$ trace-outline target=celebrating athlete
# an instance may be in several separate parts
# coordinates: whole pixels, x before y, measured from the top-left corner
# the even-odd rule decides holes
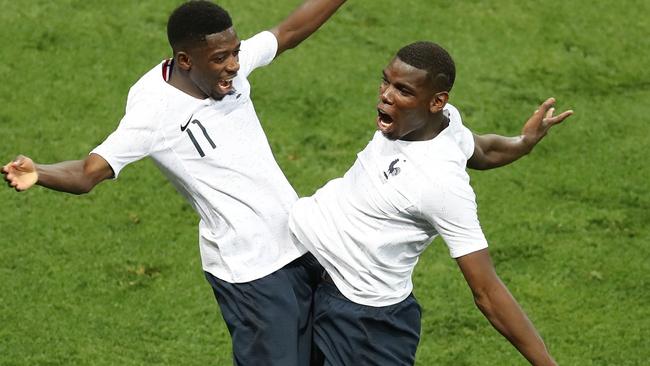
[[[81,194],[89,192],[102,181],[118,177],[124,166],[149,156],[198,213],[202,265],[232,337],[234,362],[238,365],[305,365],[309,362],[311,343],[311,304],[313,287],[320,276],[320,266],[304,249],[296,247],[289,237],[287,225],[288,211],[298,197],[275,161],[252,102],[248,77],[253,70],[266,65],[285,51],[298,45],[330,18],[346,0],[307,0],[274,29],[261,32],[246,40],[240,40],[228,13],[216,4],[205,1],[190,1],[179,6],[169,18],[166,30],[174,57],[155,66],[135,83],[129,91],[125,114],[116,130],[84,159],[47,165],[34,163],[29,157],[20,156],[1,168],[9,185],[19,191],[27,190],[35,184],[59,191]]]
[[[410,365],[414,364],[420,331],[420,308],[412,294],[412,274],[419,257],[438,234],[443,238],[472,291],[476,304],[496,329],[503,335],[534,365],[554,365],[553,360],[533,325],[495,272],[478,218],[474,192],[465,168],[490,169],[513,162],[529,152],[546,134],[551,127],[571,115],[570,110],[554,116],[554,99],[547,99],[526,123],[520,136],[511,138],[494,135],[475,135],[462,125],[459,112],[447,102],[455,77],[455,66],[451,57],[441,46],[428,42],[418,42],[402,48],[384,70],[377,109],[377,132],[343,177],[331,180],[310,197],[300,198],[292,210],[289,225],[294,239],[309,249],[328,272],[314,297],[314,339],[326,365]]]

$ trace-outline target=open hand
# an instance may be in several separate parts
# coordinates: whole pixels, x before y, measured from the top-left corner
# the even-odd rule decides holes
[[[34,185],[38,180],[38,176],[34,162],[30,158],[20,155],[11,162],[2,167],[2,171],[4,178],[8,185],[18,191],[23,191],[28,189]]]
[[[531,148],[535,145],[547,134],[551,127],[560,123],[573,114],[572,110],[565,111],[558,115],[554,116],[555,108],[552,106],[556,103],[554,98],[549,98],[538,108],[525,124],[522,130],[522,136],[524,140]]]

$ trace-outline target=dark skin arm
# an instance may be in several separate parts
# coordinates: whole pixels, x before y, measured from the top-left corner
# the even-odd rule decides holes
[[[287,50],[295,47],[317,30],[320,26],[326,22],[346,0],[308,0],[290,14],[287,18],[274,28],[270,30],[276,37],[278,41],[278,48],[276,56]]]
[[[37,164],[27,157],[21,155],[3,167],[2,172],[8,185],[18,191],[23,191],[29,189],[35,184],[54,190],[76,194],[82,194],[90,192],[97,184],[113,176],[112,168],[100,155],[90,154],[84,160],[67,161],[49,165]]]
[[[555,361],[548,352],[542,339],[531,322],[496,273],[487,248],[461,257],[456,259],[462,273],[471,289],[476,305],[497,331],[503,335],[533,365],[556,365]]]
[[[68,161],[50,165],[35,164],[32,160],[21,155],[1,169],[8,185],[19,191],[23,191],[37,184],[55,190],[77,194],[87,193],[100,182],[113,176],[112,170],[106,161],[98,155],[92,154],[82,160]],[[329,19],[346,0],[307,0],[276,27],[271,29],[278,41],[278,50],[276,56],[288,49],[295,47],[307,38]]]
[[[560,123],[573,114],[573,110],[567,110],[556,116],[553,115],[555,99],[549,97],[528,120],[523,127],[521,135],[514,137],[506,137],[492,134],[480,135],[474,135],[475,147],[473,155],[467,162],[467,167],[479,170],[483,170],[495,168],[506,165],[517,160],[530,152],[541,139],[547,134],[551,127]]]

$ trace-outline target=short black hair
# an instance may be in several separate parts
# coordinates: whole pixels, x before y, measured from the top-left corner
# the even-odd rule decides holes
[[[426,41],[420,41],[409,44],[398,51],[397,56],[400,60],[414,67],[427,71],[430,78],[436,91],[450,91],[455,81],[455,65],[453,59],[447,51],[439,45],[435,43]]]
[[[167,30],[168,40],[173,50],[178,50],[179,48],[192,47],[205,41],[205,36],[211,34],[222,32],[232,26],[232,19],[226,10],[216,4],[209,1],[188,1],[175,9],[170,16],[167,25]]]

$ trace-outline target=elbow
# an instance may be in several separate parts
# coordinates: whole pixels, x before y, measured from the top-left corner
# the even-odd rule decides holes
[[[489,319],[494,312],[494,305],[492,301],[492,296],[490,296],[489,291],[480,290],[473,293],[474,302],[477,308],[486,316],[487,316]]]
[[[533,149],[534,145],[524,145],[524,146],[520,152],[520,157],[526,156],[527,155],[531,153]]]
[[[101,180],[91,179],[87,179],[84,183],[81,188],[81,192],[78,194],[85,194],[90,193],[93,189]]]
[[[474,170],[488,170],[492,167],[487,164],[479,164],[475,163],[469,164],[468,162],[467,167]]]
[[[75,188],[70,193],[77,195],[81,195],[86,194],[91,192],[92,190],[97,184],[93,179],[87,178],[79,182]]]
[[[472,158],[467,161],[467,167],[474,170],[489,170],[495,168],[499,166],[499,162],[491,157],[483,155],[482,159],[476,158]]]
[[[482,313],[486,314],[490,313],[491,308],[489,299],[487,295],[482,293],[475,293],[474,296],[474,301],[475,305]]]
[[[94,187],[90,186],[81,186],[83,187],[79,187],[79,189],[72,193],[76,195],[81,195],[89,193],[92,189]]]
[[[76,195],[83,195],[88,193],[92,190],[93,186],[84,184],[76,187],[72,190],[71,190],[67,192]]]

